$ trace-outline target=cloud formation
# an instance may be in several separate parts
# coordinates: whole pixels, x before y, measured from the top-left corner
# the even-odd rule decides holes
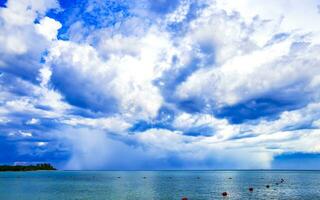
[[[0,9],[0,81],[0,142],[1,148],[0,163],[50,161],[65,169],[178,169],[251,168],[296,167],[291,160],[290,165],[282,164],[291,156],[300,155],[301,160],[320,154],[320,123],[319,119],[320,93],[320,29],[315,23],[320,18],[317,0],[308,1],[303,5],[294,1],[270,2],[243,0],[232,3],[218,0],[142,1],[138,3],[127,1],[104,1],[98,0],[80,1],[76,4],[65,1],[8,0]]]

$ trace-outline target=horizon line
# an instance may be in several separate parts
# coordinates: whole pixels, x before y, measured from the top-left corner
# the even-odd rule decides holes
[[[163,169],[147,170],[139,169],[131,170],[109,169],[96,169],[98,170],[92,169],[93,170],[85,169],[81,170],[71,169],[58,169],[55,171],[320,171],[320,169]]]

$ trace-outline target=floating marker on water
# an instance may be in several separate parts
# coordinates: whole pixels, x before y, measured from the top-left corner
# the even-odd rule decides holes
[[[223,192],[222,195],[223,196],[227,196],[229,194],[227,192]]]
[[[266,188],[270,188],[270,185],[266,185]]]
[[[180,200],[188,200],[188,198],[186,197],[184,197]]]
[[[251,186],[249,189],[250,192],[253,192],[253,188]]]

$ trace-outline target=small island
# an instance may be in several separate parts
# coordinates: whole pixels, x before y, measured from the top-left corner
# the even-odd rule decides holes
[[[7,171],[29,171],[46,170],[56,170],[51,164],[45,163],[41,163],[43,164],[29,165],[14,165],[12,166],[8,165],[4,165],[0,166],[0,172]]]

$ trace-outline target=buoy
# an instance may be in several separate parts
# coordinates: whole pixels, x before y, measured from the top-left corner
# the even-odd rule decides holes
[[[270,188],[270,185],[266,185],[266,188]]]
[[[253,192],[253,188],[251,186],[249,189],[250,192]]]
[[[229,194],[226,192],[222,192],[222,196],[227,196]]]
[[[186,197],[184,197],[180,200],[188,200],[188,198]]]
[[[232,179],[232,177],[229,177],[229,179]]]

